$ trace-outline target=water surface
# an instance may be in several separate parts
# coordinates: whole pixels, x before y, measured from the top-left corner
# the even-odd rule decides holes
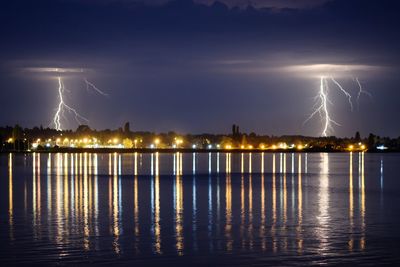
[[[250,153],[102,154],[4,154],[0,156],[0,262],[19,264],[119,264],[188,266],[188,264],[199,265],[298,265],[326,264],[379,265],[400,263],[400,249],[397,248],[400,240],[400,206],[398,170],[400,162],[400,154],[328,153],[315,154],[295,153]]]

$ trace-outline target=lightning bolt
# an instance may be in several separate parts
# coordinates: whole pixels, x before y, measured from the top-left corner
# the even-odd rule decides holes
[[[304,124],[308,122],[310,120],[318,113],[323,121],[323,125],[322,136],[327,136],[328,134],[329,129],[331,129],[333,124],[340,126],[340,124],[336,122],[336,121],[332,119],[328,108],[328,103],[330,103],[328,96],[328,86],[326,78],[323,76],[320,77],[320,88],[319,93],[316,98],[317,102],[315,106],[315,110],[312,113],[306,120]]]
[[[57,131],[62,131],[61,118],[62,117],[66,118],[65,117],[65,111],[67,111],[75,116],[75,120],[76,120],[78,124],[81,124],[81,120],[88,122],[89,120],[84,117],[77,112],[77,110],[68,105],[65,101],[64,98],[65,87],[61,77],[58,77],[58,81],[59,87],[58,86],[59,102],[58,107],[54,116],[53,121],[54,124]]]
[[[97,92],[98,93],[104,96],[108,96],[108,94],[102,91],[96,86],[85,78],[84,77],[84,81],[86,84],[86,88],[88,91],[90,87],[91,88]]]
[[[334,77],[331,77],[331,80],[340,90],[348,99],[349,104],[351,108],[351,111],[353,111],[353,109],[352,96],[342,87],[340,83],[335,80]]]
[[[340,92],[344,94],[348,100],[352,112],[353,110],[353,106],[352,95],[332,76],[328,78],[324,76],[320,76],[320,87],[318,95],[315,98],[316,102],[313,108],[314,110],[309,117],[305,120],[303,124],[307,123],[310,120],[318,114],[319,114],[323,123],[323,127],[321,135],[325,137],[329,134],[330,130],[333,130],[333,125],[340,126],[340,124],[333,119],[328,108],[328,104],[334,105],[329,98],[329,80],[333,83]],[[358,78],[354,78],[358,86],[357,103],[359,105],[359,100],[362,94],[365,94],[371,97],[373,96],[370,93],[364,90]]]
[[[355,80],[359,88],[357,98],[357,105],[359,109],[359,101],[362,94],[364,94],[370,97],[371,98],[372,98],[372,94],[367,91],[363,90],[363,88],[358,78],[356,76]]]

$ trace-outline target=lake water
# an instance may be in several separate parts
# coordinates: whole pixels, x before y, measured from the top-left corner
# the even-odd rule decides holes
[[[4,154],[0,156],[0,264],[112,264],[150,266],[224,265],[228,266],[269,265],[277,266],[326,264],[367,265],[400,264],[400,181],[399,176],[400,154],[328,153],[252,153],[121,154]]]

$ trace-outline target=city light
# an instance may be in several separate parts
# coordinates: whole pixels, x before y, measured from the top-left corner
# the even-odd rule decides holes
[[[297,147],[298,150],[302,150],[303,149],[303,145],[299,144]]]
[[[179,147],[183,144],[183,140],[180,138],[175,138],[175,145],[174,143],[175,147]]]
[[[285,143],[280,143],[279,146],[279,148],[283,149],[287,149],[287,144]]]

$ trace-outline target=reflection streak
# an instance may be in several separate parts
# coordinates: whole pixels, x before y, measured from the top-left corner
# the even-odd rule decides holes
[[[276,233],[277,213],[277,208],[276,197],[277,199],[276,192],[276,156],[277,155],[273,154],[273,158],[272,177],[272,222],[271,231],[273,247],[273,252],[275,253],[277,252]]]
[[[192,166],[192,170],[193,176],[196,172],[196,153],[194,153],[192,154],[193,158]]]
[[[265,180],[263,168],[262,167],[261,182],[261,212],[260,233],[262,250],[265,251],[266,249],[265,227],[266,220],[265,207]],[[264,156],[262,153],[262,161],[263,163],[263,158]]]
[[[226,219],[225,234],[227,242],[226,247],[227,247],[227,251],[232,251],[233,247],[233,242],[232,235],[231,230],[232,232],[232,195],[231,176],[227,174],[226,179],[225,199],[226,205],[226,213],[225,211]]]
[[[180,175],[176,175],[175,188],[175,202],[174,200],[175,208],[175,224],[176,245],[176,249],[179,256],[183,255],[184,245],[183,224],[183,191],[182,178]]]
[[[40,227],[41,213],[41,183],[40,162],[40,153],[36,154],[37,153],[33,153],[33,175],[32,184],[33,192],[32,196],[33,214],[33,221],[34,233],[35,237],[38,233],[38,229],[40,233],[40,230],[37,228]]]
[[[360,248],[361,250],[365,250],[365,228],[366,230],[365,217],[366,210],[365,201],[365,186],[364,157],[364,152],[360,152],[360,171],[359,175],[360,181],[360,201],[361,225],[361,233]]]
[[[261,155],[261,173],[264,174],[264,152],[262,152]]]
[[[381,191],[383,191],[384,183],[384,176],[383,172],[384,174],[383,170],[384,170],[383,164],[383,160],[381,157],[380,164],[380,183]]]
[[[109,206],[110,204],[110,213],[112,216],[112,233],[114,237],[113,244],[113,248],[116,255],[121,253],[120,241],[119,240],[122,231],[121,220],[122,213],[121,206],[121,184],[120,177],[121,173],[120,172],[121,156],[114,153],[113,158],[113,164],[109,166],[113,168],[113,174],[110,178],[109,183],[109,187],[110,196],[109,194],[110,201]],[[110,159],[109,164],[112,163]]]
[[[319,207],[319,213],[317,217],[318,227],[316,232],[320,241],[320,246],[319,251],[322,255],[326,254],[329,250],[329,229],[328,229],[330,217],[329,214],[329,176],[328,178],[329,172],[329,157],[327,153],[321,153],[320,174],[319,195],[319,201],[318,199]]]
[[[208,156],[208,169],[210,175],[212,171],[211,153],[209,153]]]
[[[250,237],[250,248],[252,251],[253,245],[253,194],[252,177],[250,173],[249,177],[249,181],[248,200],[248,216],[249,220],[248,233]]]
[[[350,152],[349,165],[349,211],[350,231],[350,239],[348,242],[349,252],[353,251],[354,245],[354,238],[352,232],[353,234],[354,226],[354,218],[353,220],[354,214],[354,209],[353,190],[353,154],[354,153]]]
[[[302,203],[303,199],[302,198],[302,171],[301,173],[302,167],[302,156],[303,155],[299,154],[298,159],[298,224],[297,228],[298,240],[298,253],[301,254],[303,250],[303,245],[302,226],[303,218]]]
[[[136,151],[134,154],[134,175],[137,176],[138,174],[138,154]]]
[[[51,177],[51,169],[52,157],[51,153],[48,154],[47,163],[47,204],[48,220],[50,220],[51,216],[50,216],[52,212],[51,213],[52,207],[52,187],[51,182],[52,184]]]
[[[192,213],[192,229],[193,241],[193,245],[194,251],[197,251],[197,195],[196,182],[196,178],[197,177],[193,176],[192,199],[192,204],[193,208]]]
[[[8,159],[8,181],[9,197],[8,201],[9,207],[8,205],[9,224],[9,231],[10,239],[13,240],[14,240],[14,217],[13,198],[13,156],[10,152]]]
[[[227,174],[231,173],[231,153],[226,153],[226,172]]]
[[[134,224],[135,244],[135,249],[138,254],[139,250],[139,245],[140,239],[139,241],[140,234],[139,215],[139,209],[138,192],[139,194],[138,187],[138,177],[136,172],[134,179]],[[135,154],[135,163],[137,159],[137,158]]]
[[[96,154],[94,154],[94,211],[95,229],[96,235],[100,234],[99,233],[98,224],[98,215],[99,211],[98,206],[98,167],[98,155]]]
[[[218,151],[217,156],[217,173],[219,173],[220,169],[220,154]]]
[[[242,173],[241,178],[241,221],[240,230],[242,242],[242,247],[244,247],[245,243],[244,238],[245,220],[245,216],[246,212],[245,207],[245,194],[244,181],[244,177]]]
[[[251,175],[252,171],[252,153],[249,153],[249,172]]]
[[[243,175],[244,171],[244,153],[241,153],[241,172]]]
[[[212,225],[213,213],[212,194],[212,180],[211,175],[209,175],[208,180],[208,234],[210,250],[213,250],[212,237]]]
[[[155,166],[156,172],[155,176],[155,181],[153,181],[154,177],[152,177],[152,211],[153,215],[152,218],[153,222],[152,227],[152,232],[154,241],[153,246],[154,251],[157,255],[162,253],[161,248],[161,237],[160,214],[160,196],[159,173],[159,156],[158,151],[155,156]]]

